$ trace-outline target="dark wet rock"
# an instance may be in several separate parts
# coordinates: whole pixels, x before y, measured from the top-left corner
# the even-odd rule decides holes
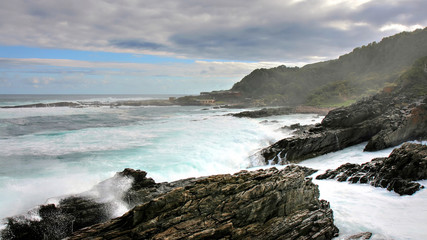
[[[12,217],[6,219],[7,225],[6,229],[2,231],[1,236],[5,239],[45,239],[45,235],[50,239],[61,239],[70,235],[73,231],[99,223],[105,222],[113,217],[113,212],[115,208],[113,201],[121,199],[115,199],[107,201],[98,198],[87,193],[70,196],[61,199],[57,205],[51,204],[43,205],[34,210],[39,219],[32,218],[31,215],[23,215]],[[143,171],[130,169],[126,169],[118,173],[112,178],[106,180],[96,185],[92,190],[102,195],[106,192],[112,192],[122,197],[132,207],[139,203],[143,197],[138,197],[142,190],[153,189],[151,194],[143,195],[145,199],[151,199],[160,194],[154,191],[163,184],[156,184],[153,179],[146,177],[147,173]],[[164,188],[161,192],[165,192]]]
[[[156,198],[137,206],[123,216],[104,223],[95,225],[76,232],[69,239],[95,238],[104,239],[330,239],[336,235],[338,230],[333,224],[332,211],[326,201],[318,199],[319,195],[318,187],[311,182],[303,169],[297,166],[290,166],[280,171],[274,168],[250,172],[242,171],[233,175],[218,175],[197,179],[192,184],[182,187],[178,187]]]
[[[151,178],[146,178],[147,174],[145,171],[130,169],[132,168],[127,168],[120,172],[116,173],[116,176],[121,177],[127,177],[133,179],[132,184],[130,189],[128,190],[136,191],[142,188],[155,187],[156,185],[155,181]]]
[[[418,98],[414,99],[408,98],[404,96],[394,96],[384,93],[366,99],[348,107],[332,110],[324,119],[322,123],[301,132],[295,136],[281,140],[262,150],[261,154],[267,162],[279,163],[283,162],[297,162],[331,152],[340,150],[347,147],[368,141],[364,151],[372,151],[379,150],[398,145],[406,141],[427,139],[427,104]]]
[[[291,130],[293,134],[293,135],[297,136],[301,136],[308,132],[309,131],[315,128],[316,125],[312,124],[308,125],[302,125],[299,123],[295,124],[293,124],[289,126],[284,126],[280,129],[285,130]]]
[[[122,201],[129,209],[145,202],[149,201],[178,187],[183,187],[196,183],[196,178],[190,178],[171,182],[157,183],[151,178],[147,178],[147,173],[144,171],[127,168],[120,172],[116,173],[114,177],[101,182],[92,189],[98,195],[102,195],[106,193],[114,193],[119,199],[111,199],[106,201],[89,193],[84,193],[66,197],[60,200],[58,205],[51,204],[43,205],[34,210],[36,214],[14,216],[6,219],[7,225],[6,229],[1,232],[2,239],[45,239],[45,235],[50,239],[61,239],[70,235],[73,231],[109,220],[114,216],[113,213],[116,208],[116,201]],[[40,219],[35,219],[30,215],[37,215]],[[307,172],[311,171],[309,168],[303,169]],[[203,177],[197,179],[203,179]]]
[[[295,113],[295,108],[291,107],[281,107],[279,108],[264,108],[260,110],[250,111],[244,111],[239,113],[231,114],[229,115],[236,117],[243,118],[257,118],[273,116],[281,115],[285,115]]]
[[[49,205],[41,206],[39,210],[39,214],[42,220],[33,220],[26,218],[22,216],[7,219],[7,228],[1,232],[1,238],[4,239],[61,239],[71,234],[72,232],[72,225],[74,220],[72,216],[61,214],[59,209],[52,204]]]
[[[345,238],[345,240],[366,240],[371,238],[372,237],[372,233],[370,232],[364,232],[362,233],[356,234]]]
[[[104,222],[112,218],[109,212],[110,207],[108,203],[99,203],[89,198],[73,196],[64,199],[56,206],[53,204],[49,204],[40,206],[37,211],[39,219],[31,218],[23,215],[7,218],[7,227],[1,233],[2,239],[62,239],[68,236],[74,231],[97,223]]]
[[[392,153],[386,158],[376,158],[369,162],[360,165],[356,164],[347,163],[334,170],[328,170],[323,174],[317,176],[316,179],[335,179],[339,181],[347,181],[351,183],[369,183],[376,187],[386,188],[390,191],[394,191],[401,195],[411,195],[422,188],[424,187],[413,181],[417,181],[427,179],[427,146],[425,145],[410,143],[404,143],[400,148],[394,149]]]

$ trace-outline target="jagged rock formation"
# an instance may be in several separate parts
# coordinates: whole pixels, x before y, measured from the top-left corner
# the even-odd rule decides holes
[[[337,229],[333,224],[332,211],[326,201],[318,199],[319,194],[318,187],[312,183],[310,179],[306,178],[305,170],[297,166],[291,166],[279,171],[274,168],[252,172],[242,171],[233,175],[217,175],[195,180],[194,184],[183,187],[178,187],[169,192],[136,207],[121,217],[102,224],[95,225],[77,232],[68,239],[96,238],[103,239],[330,239],[337,234]]]
[[[183,228],[168,237],[183,235],[204,238],[233,236],[236,238],[254,236],[270,229],[272,233],[264,232],[266,239],[276,239],[279,233],[289,237],[312,236],[316,239],[329,239],[338,231],[333,224],[332,212],[327,202],[318,199],[318,187],[304,177],[310,175],[316,170],[297,166],[291,166],[283,170],[272,169],[253,172],[243,171],[237,174],[184,179],[169,183],[155,183],[153,179],[146,177],[147,173],[139,170],[127,169],[93,187],[98,191],[118,191],[114,186],[126,183],[126,179],[134,180],[121,195],[123,200],[131,207],[136,207],[121,218],[107,222],[111,217],[112,202],[101,202],[96,198],[84,194],[67,197],[61,200],[57,206],[52,204],[40,206],[38,213],[41,219],[35,220],[20,216],[8,218],[7,228],[1,232],[2,239],[63,239],[76,231],[95,224],[100,224],[75,234],[72,238],[75,239],[87,234],[95,234],[94,230],[108,226],[108,232],[118,221],[120,226],[112,232],[126,237],[139,237],[166,236],[173,229],[172,225]],[[128,216],[133,217],[131,228],[135,225],[148,227],[152,229],[132,236],[134,230],[122,230],[122,223],[131,221]],[[165,226],[169,226],[167,231],[163,231]],[[159,232],[153,231],[154,226]],[[96,234],[105,234],[102,231]]]
[[[392,91],[386,90],[378,94],[360,101],[348,107],[338,108],[329,112],[322,122],[304,133],[294,137],[283,139],[260,151],[266,163],[271,162],[275,163],[298,162],[302,160],[345,148],[349,146],[369,141],[365,148],[366,151],[374,151],[398,145],[406,141],[427,139],[427,74],[422,69],[427,60],[427,56],[416,61],[413,68],[402,75],[397,86]]]
[[[423,188],[420,184],[412,181],[427,179],[427,146],[425,145],[409,143],[404,143],[400,148],[394,149],[392,153],[386,158],[376,158],[369,162],[360,165],[356,164],[347,163],[334,170],[328,170],[323,174],[317,176],[316,179],[336,179],[339,181],[348,181],[352,183],[369,183],[376,187],[386,188],[390,191],[394,191],[401,195],[411,195],[422,188]]]
[[[122,200],[130,208],[142,203],[148,201],[177,187],[182,187],[194,183],[195,179],[191,178],[168,183],[157,183],[152,179],[146,177],[147,173],[143,171],[130,169],[126,168],[123,172],[118,172],[115,176],[96,185],[91,191],[94,191],[101,195],[107,192],[114,192],[122,199],[111,199],[107,201],[101,199],[97,196],[93,196],[89,193],[84,193],[66,197],[60,200],[58,205],[50,204],[40,206],[36,211],[41,219],[36,219],[23,215],[7,218],[7,227],[1,233],[2,239],[46,239],[61,239],[70,235],[74,231],[96,224],[104,222],[112,218],[115,205],[114,200]]]

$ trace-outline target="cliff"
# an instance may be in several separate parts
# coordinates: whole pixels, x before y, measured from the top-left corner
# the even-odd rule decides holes
[[[250,98],[255,102],[270,105],[297,105],[301,104],[317,106],[333,106],[347,104],[359,99],[364,96],[370,96],[389,84],[393,83],[404,71],[408,70],[416,59],[427,55],[427,28],[409,32],[405,32],[384,38],[378,43],[374,42],[364,46],[355,48],[352,52],[339,57],[338,59],[306,65],[302,68],[281,66],[269,69],[257,69],[232,86],[231,91],[239,91],[244,98]]]
[[[365,151],[374,151],[398,145],[406,141],[427,139],[427,57],[423,57],[415,62],[412,68],[408,70],[399,77],[395,86],[391,89],[387,88],[382,92],[371,97],[366,98],[352,105],[335,109],[329,112],[321,123],[299,135],[289,138],[283,139],[264,149],[260,152],[266,163],[270,162],[277,163],[297,162],[367,141]]]

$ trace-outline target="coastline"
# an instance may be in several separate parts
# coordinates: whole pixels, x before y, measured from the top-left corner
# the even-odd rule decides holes
[[[412,95],[407,88],[402,88],[392,92],[384,92],[358,102],[348,107],[330,110],[322,122],[307,129],[290,138],[285,138],[271,145],[260,152],[265,161],[263,165],[274,164],[288,164],[292,162],[298,163],[304,160],[338,151],[363,142],[369,141],[364,150],[375,151],[396,146],[406,141],[423,139],[427,136],[426,132],[427,116],[427,98]],[[77,232],[76,238],[101,234],[112,234],[116,236],[126,235],[128,230],[144,236],[152,236],[150,232],[142,232],[138,229],[130,230],[121,228],[122,223],[130,221],[128,217],[141,213],[132,211],[127,213],[117,222],[108,222],[104,225],[96,225],[87,232]],[[309,113],[326,111],[327,110],[300,106],[298,107],[266,108],[253,111],[246,111],[235,114],[253,118],[300,113]],[[204,232],[208,229],[197,229],[189,235],[196,233],[203,239],[215,236],[240,236],[241,232],[235,232],[228,222],[223,229]],[[333,228],[327,227],[328,235],[323,235],[323,231],[319,229],[317,233],[310,233],[313,238],[331,239],[335,234]],[[177,198],[184,198],[183,205],[187,204],[186,196],[190,193],[180,191],[188,186],[180,186],[175,190],[171,190],[170,194],[178,194],[183,196],[173,195],[172,199]],[[121,106],[141,106],[145,103],[160,104],[155,101],[124,101]],[[138,220],[137,225],[142,224],[147,231],[153,228],[150,218],[146,219],[144,217]],[[164,204],[163,195],[156,195],[159,197],[149,200],[148,204]],[[267,206],[257,204],[254,219],[263,214],[261,210]],[[35,105],[32,107],[55,107],[68,105],[60,102],[52,105]],[[168,229],[152,230],[157,234],[167,236]],[[301,209],[297,208],[297,211],[314,210],[313,206],[308,205]],[[49,206],[41,210],[52,211],[56,213],[55,206]],[[414,186],[420,189],[419,185],[411,185],[404,192],[412,192]],[[327,206],[326,211],[329,211],[329,204],[316,204],[321,207]],[[192,218],[187,221],[198,224],[209,224],[197,221],[193,222]],[[202,194],[199,198],[198,194],[194,199],[203,199],[207,196]],[[206,199],[206,206],[212,208],[210,200]],[[234,221],[234,217],[226,217],[225,221]],[[239,188],[244,185],[234,184],[233,188]],[[182,215],[180,210],[173,210],[178,212],[178,218]],[[156,212],[152,212],[152,217],[157,218]],[[256,176],[255,180],[262,179],[265,177]],[[305,226],[301,226],[301,231],[305,233]],[[97,106],[96,103],[89,103],[89,106]],[[63,218],[67,221],[72,218],[67,216]],[[173,221],[168,226],[175,228]],[[332,212],[325,215],[330,219]],[[316,223],[316,219],[312,219],[312,224]],[[159,217],[166,213],[159,212]],[[198,219],[200,216],[196,214],[194,218]],[[110,102],[107,106],[114,107]],[[175,207],[181,210],[181,205]],[[112,232],[110,231],[112,227],[116,229]],[[290,221],[282,219],[285,223]],[[140,200],[138,204],[144,204]],[[281,227],[288,229],[285,225]],[[105,232],[104,227],[109,230]],[[30,107],[25,105],[20,107]],[[44,213],[39,214],[43,217]]]

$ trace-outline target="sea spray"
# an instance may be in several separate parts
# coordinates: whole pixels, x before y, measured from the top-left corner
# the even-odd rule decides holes
[[[88,191],[96,184],[110,177],[128,167],[147,171],[149,176],[160,182],[220,173],[230,173],[244,169],[250,165],[248,157],[263,147],[291,134],[288,130],[279,129],[296,123],[309,124],[320,122],[322,118],[313,114],[303,114],[255,119],[240,119],[224,115],[241,110],[215,109],[204,110],[200,107],[188,107],[170,106],[168,107],[132,107],[108,108],[104,107],[76,108],[60,107],[56,108],[0,109],[0,174],[0,195],[4,197],[0,201],[0,218],[25,212],[38,204],[46,204],[46,199]],[[121,213],[126,210],[123,204],[116,210]]]

